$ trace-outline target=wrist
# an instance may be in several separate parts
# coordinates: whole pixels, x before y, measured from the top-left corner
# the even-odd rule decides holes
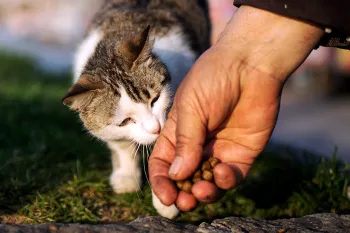
[[[263,10],[247,6],[242,6],[237,11],[224,30],[214,47],[226,52],[229,62],[237,59],[242,62],[240,68],[241,74],[253,70],[257,70],[283,82],[303,62],[318,43],[324,33],[322,29],[304,22],[282,16]]]

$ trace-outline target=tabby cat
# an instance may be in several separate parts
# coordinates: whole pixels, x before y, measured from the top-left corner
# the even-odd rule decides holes
[[[138,146],[152,145],[156,140],[165,122],[168,110],[171,104],[171,97],[186,74],[198,56],[208,48],[210,43],[210,24],[208,15],[207,2],[202,0],[107,0],[94,18],[83,41],[77,49],[74,67],[74,84],[63,99],[63,103],[73,110],[78,112],[81,120],[88,131],[97,138],[106,142],[112,153],[112,159],[113,171],[110,177],[110,183],[116,193],[134,192],[139,190],[141,181],[141,169],[136,155]],[[153,193],[153,205],[160,215],[173,219],[179,212],[175,205],[165,207]]]

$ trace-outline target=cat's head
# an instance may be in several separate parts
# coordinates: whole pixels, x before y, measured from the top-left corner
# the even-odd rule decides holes
[[[98,45],[94,53],[87,62],[81,75],[77,82],[70,88],[67,94],[63,99],[63,103],[73,110],[78,112],[85,127],[95,136],[105,141],[118,140],[130,140],[142,144],[149,144],[154,142],[157,138],[165,122],[167,113],[170,103],[170,76],[165,66],[157,57],[152,54],[152,43],[148,36],[150,28],[148,26],[144,31],[139,34],[120,43],[114,44],[113,40],[102,40]]]

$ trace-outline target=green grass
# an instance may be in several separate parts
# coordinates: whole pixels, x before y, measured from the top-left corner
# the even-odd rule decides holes
[[[8,223],[81,222],[89,223],[129,221],[139,216],[157,215],[151,204],[150,188],[145,181],[141,192],[121,195],[115,195],[108,183],[108,177],[111,171],[111,165],[108,150],[99,142],[87,134],[79,122],[77,115],[67,109],[60,101],[70,86],[70,78],[69,74],[58,77],[38,71],[28,60],[1,54],[0,59],[0,191],[0,216],[2,223]],[[272,153],[264,152],[259,158],[244,185],[227,193],[219,203],[199,206],[194,212],[181,214],[176,221],[196,223],[200,221],[210,221],[215,218],[235,215],[269,219],[284,217],[295,217],[318,212],[350,213],[350,202],[347,196],[350,167],[338,162],[335,156],[330,160],[322,159],[307,153],[302,156],[296,156],[294,151],[285,148]]]

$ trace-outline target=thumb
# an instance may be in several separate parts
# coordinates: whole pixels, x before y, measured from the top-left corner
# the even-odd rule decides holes
[[[194,173],[197,169],[202,159],[203,147],[205,141],[206,135],[206,121],[200,111],[194,107],[190,106],[198,106],[198,104],[191,104],[188,102],[195,101],[199,101],[195,98],[190,98],[190,96],[187,96],[176,102],[176,111],[177,115],[176,130],[176,147],[175,158],[170,168],[169,173],[170,178],[177,180],[183,180],[187,178]]]

